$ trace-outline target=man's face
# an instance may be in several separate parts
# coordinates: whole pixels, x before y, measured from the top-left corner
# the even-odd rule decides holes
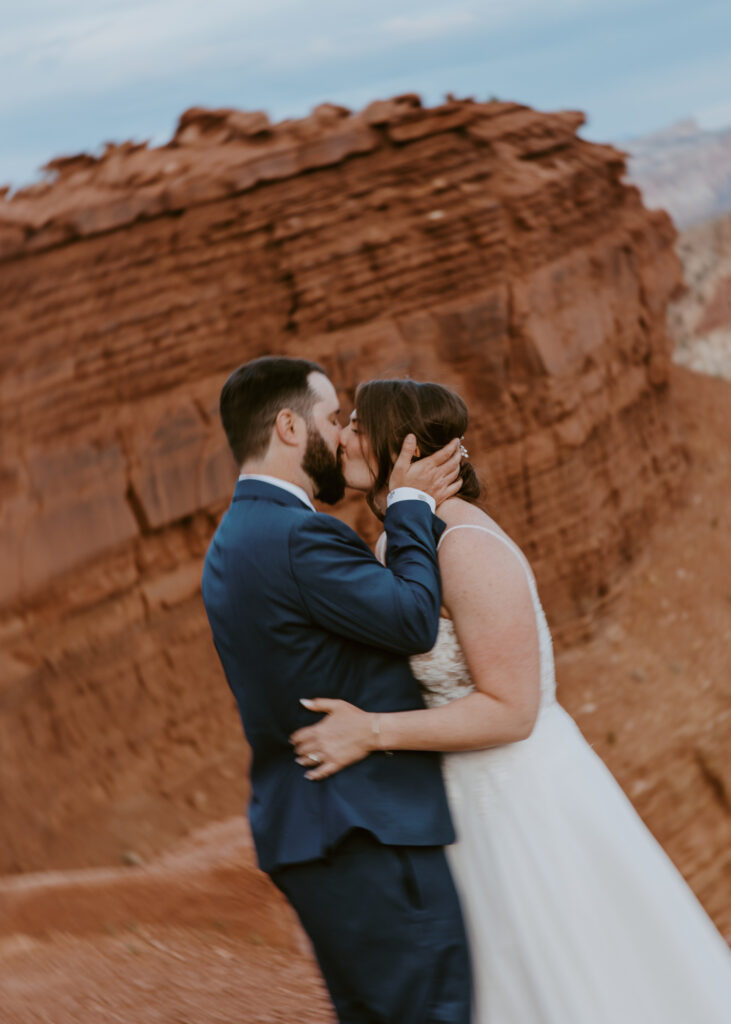
[[[315,497],[327,504],[334,504],[344,496],[345,480],[341,469],[339,448],[341,427],[339,417],[340,412],[337,394],[332,384],[327,377],[319,373],[311,373],[308,379],[309,386],[317,397],[310,413],[307,443],[301,466],[313,482]]]

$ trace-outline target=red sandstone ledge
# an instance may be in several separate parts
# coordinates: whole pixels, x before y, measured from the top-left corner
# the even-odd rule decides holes
[[[350,157],[382,148],[394,147],[439,133],[461,131],[483,146],[508,145],[518,157],[529,160],[570,145],[585,119],[581,112],[569,111],[545,114],[513,102],[450,99],[435,108],[422,108],[419,96],[410,94],[374,101],[358,113],[330,103],[321,104],[306,118],[271,124],[265,113],[225,109],[192,108],[183,113],[169,144],[148,150],[147,143],[108,143],[100,157],[85,153],[55,158],[43,167],[49,179],[10,194],[0,189],[0,261],[124,227],[136,221],[150,219],[250,190],[259,184],[293,177],[307,171],[337,164]],[[623,154],[604,146],[610,162],[622,163]]]

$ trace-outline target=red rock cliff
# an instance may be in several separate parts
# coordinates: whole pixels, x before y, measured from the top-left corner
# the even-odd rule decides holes
[[[89,858],[89,826],[104,819],[99,858],[120,844],[108,814],[137,816],[143,798],[176,822],[176,801],[215,759],[240,758],[239,728],[212,648],[198,593],[202,555],[235,479],[216,413],[220,383],[237,363],[266,352],[302,354],[322,362],[350,402],[356,382],[377,374],[436,378],[460,390],[473,414],[466,442],[486,482],[489,507],[532,558],[553,627],[564,638],[583,628],[636,552],[682,461],[668,401],[666,307],[680,280],[668,216],[644,210],[637,190],[622,183],[622,155],[577,137],[581,114],[540,114],[514,103],[454,101],[428,111],[409,96],[372,104],[357,115],[327,104],[304,120],[271,125],[262,113],[190,110],[167,147],[110,146],[100,159],[84,155],[51,162],[53,181],[0,200],[0,742],[0,813],[9,839],[0,852],[0,871]],[[352,504],[345,514],[372,537],[371,514]]]

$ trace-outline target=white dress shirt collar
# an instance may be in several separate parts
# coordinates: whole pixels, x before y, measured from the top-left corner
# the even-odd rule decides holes
[[[303,488],[289,481],[267,475],[259,474],[251,474],[241,473],[238,478],[240,480],[255,480],[264,482],[281,488],[289,492],[294,495],[307,505],[312,511],[316,511],[312,501]]]

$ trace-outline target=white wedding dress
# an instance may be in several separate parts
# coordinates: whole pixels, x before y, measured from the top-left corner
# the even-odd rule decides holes
[[[571,718],[556,702],[552,642],[532,572],[523,554],[506,535],[482,526],[455,527],[486,531],[513,550],[525,569],[534,605],[540,642],[541,700],[537,722],[529,739],[500,747],[443,755],[443,769],[458,841],[446,850],[462,902],[470,940],[475,986],[474,1024],[729,1024],[731,1020],[731,952],[675,867],[645,826],[608,770],[586,741]],[[410,662],[430,707],[468,695],[474,689],[451,620],[442,618],[435,648]]]

